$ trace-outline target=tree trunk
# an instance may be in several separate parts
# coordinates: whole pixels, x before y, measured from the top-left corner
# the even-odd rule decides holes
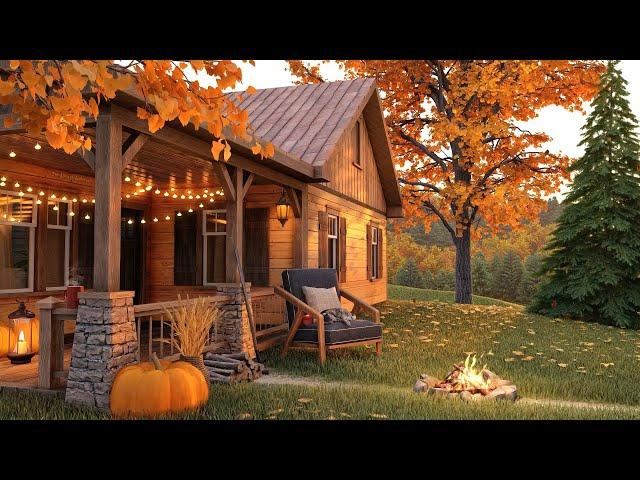
[[[455,302],[462,304],[472,304],[472,285],[471,262],[470,239],[470,229],[466,228],[462,236],[455,239],[456,256],[455,269]]]

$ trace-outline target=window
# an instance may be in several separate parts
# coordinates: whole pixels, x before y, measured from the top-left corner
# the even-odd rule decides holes
[[[372,265],[372,279],[377,279],[379,275],[379,266],[378,245],[379,229],[373,226],[372,231],[371,253]]]
[[[354,157],[353,164],[358,167],[362,169],[361,156],[361,122],[360,120],[356,122],[353,131],[353,137]]]
[[[202,230],[204,238],[203,245],[203,284],[208,285],[216,283],[224,283],[226,280],[226,210],[206,210],[203,216],[203,228]]]
[[[197,266],[196,264],[197,256],[196,252],[197,248],[197,239],[196,235],[197,219],[195,212],[185,215],[175,216],[174,231],[174,285],[196,285],[197,281]]]
[[[338,258],[339,252],[338,242],[339,228],[338,217],[334,215],[328,215],[328,260],[327,264],[328,268],[332,268],[338,270],[339,262]]]
[[[70,201],[62,200],[49,200],[47,208],[46,282],[46,290],[63,290],[68,283],[69,277],[70,241],[70,234],[72,227],[72,222],[73,214]]]
[[[94,209],[93,205],[80,205],[74,228],[77,228],[77,239],[78,247],[77,262],[75,272],[76,280],[82,285],[89,289],[93,287],[94,243]]]
[[[17,192],[0,191],[0,292],[7,293],[33,291],[34,248],[35,228],[37,221],[37,213],[35,207],[38,198],[34,195]]]

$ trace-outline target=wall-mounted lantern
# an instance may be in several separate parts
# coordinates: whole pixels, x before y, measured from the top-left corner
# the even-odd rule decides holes
[[[283,228],[287,221],[289,214],[290,204],[286,196],[284,188],[282,194],[276,204],[276,208],[277,218],[280,222]]]

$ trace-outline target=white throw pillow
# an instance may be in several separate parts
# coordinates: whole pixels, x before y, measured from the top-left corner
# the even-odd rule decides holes
[[[341,304],[336,291],[335,287],[327,288],[319,288],[303,286],[302,288],[304,293],[307,305],[320,312],[330,309],[337,308],[341,308]]]

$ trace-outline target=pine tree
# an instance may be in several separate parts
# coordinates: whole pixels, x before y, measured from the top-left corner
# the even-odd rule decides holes
[[[474,257],[472,264],[473,293],[481,295],[485,295],[488,293],[489,283],[489,266],[487,261],[483,254],[479,251]]]
[[[639,144],[635,132],[637,121],[629,106],[626,85],[616,62],[610,62],[601,79],[600,91],[593,103],[594,109],[583,128],[584,156],[572,165],[571,169],[576,175],[570,192],[563,203],[565,207],[557,222],[557,228],[547,248],[550,254],[543,263],[544,280],[530,309],[543,314],[583,319],[625,327],[637,326],[640,308],[640,215]]]
[[[502,287],[502,297],[506,300],[516,300],[519,294],[524,271],[523,265],[522,261],[515,251],[509,249],[505,254],[502,263],[502,268],[499,275]]]
[[[539,272],[542,267],[542,258],[539,254],[535,253],[526,258],[524,265],[524,274],[520,290],[519,301],[525,304],[529,304],[536,293],[540,282]]]
[[[422,275],[414,259],[409,257],[400,268],[396,275],[396,283],[400,285],[418,288],[424,288],[424,283]]]
[[[501,275],[503,267],[503,256],[498,253],[496,253],[493,258],[489,265],[489,273],[490,275],[488,292],[489,296],[496,298],[500,298],[504,296],[504,290]]]

